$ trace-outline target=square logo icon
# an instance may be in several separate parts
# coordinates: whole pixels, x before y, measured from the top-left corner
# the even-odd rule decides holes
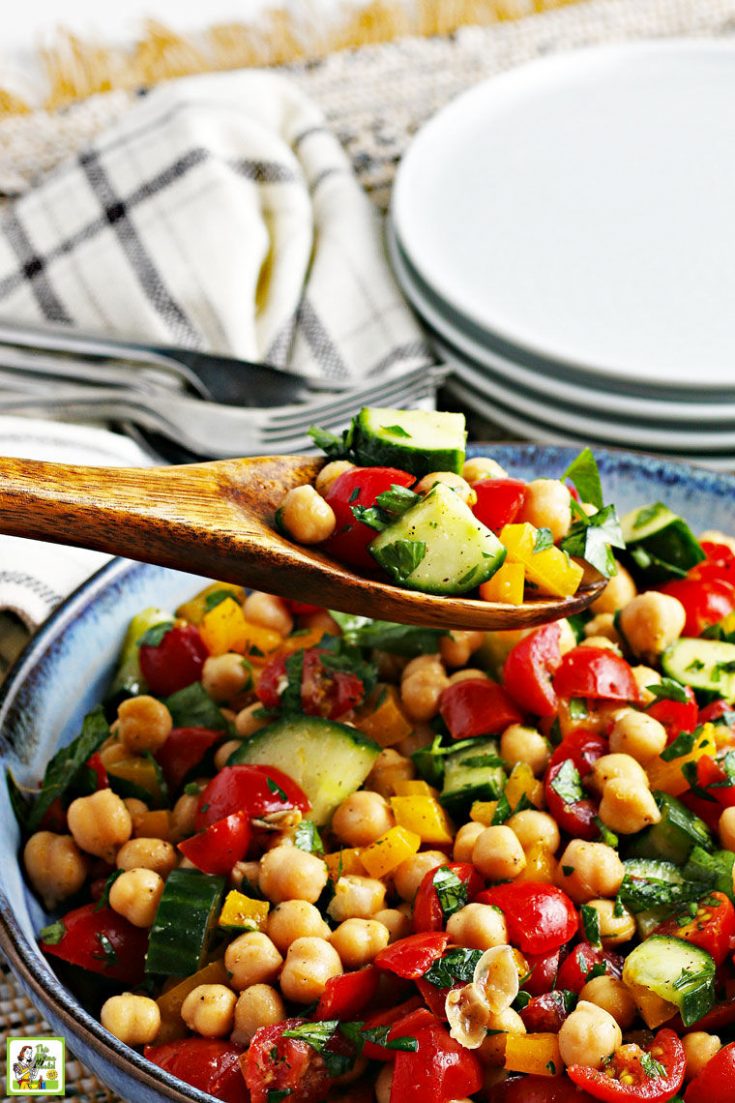
[[[36,1036],[32,1037],[12,1037],[7,1039],[6,1050],[6,1092],[9,1097],[23,1096],[34,1097],[63,1096],[65,1092],[65,1038],[53,1036]]]

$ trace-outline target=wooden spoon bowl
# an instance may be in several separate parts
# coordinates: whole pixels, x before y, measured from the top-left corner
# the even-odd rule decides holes
[[[243,585],[326,607],[395,622],[457,629],[523,629],[583,611],[600,593],[607,581],[590,568],[578,592],[570,598],[537,597],[519,606],[455,597],[426,595],[358,575],[314,549],[294,544],[274,530],[273,516],[288,489],[313,481],[325,460],[300,456],[275,456],[156,468],[110,468],[67,465],[0,457],[0,533],[93,549]]]

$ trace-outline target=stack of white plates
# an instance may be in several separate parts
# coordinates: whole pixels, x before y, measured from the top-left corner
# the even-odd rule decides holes
[[[393,196],[388,243],[398,280],[454,371],[451,387],[465,405],[517,435],[551,442],[588,441],[658,452],[729,468],[735,461],[735,46],[687,40],[585,50],[530,64],[472,89],[435,116],[417,136],[400,165]]]

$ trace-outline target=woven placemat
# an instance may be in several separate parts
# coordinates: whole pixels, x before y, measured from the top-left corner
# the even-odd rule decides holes
[[[380,209],[386,209],[395,168],[411,136],[430,115],[468,86],[531,59],[557,51],[594,44],[673,35],[726,35],[735,33],[735,0],[593,0],[513,23],[463,28],[449,38],[411,39],[336,54],[317,62],[290,66],[286,71],[320,104],[333,128],[349,152],[357,175]],[[116,91],[70,107],[63,114],[37,113],[10,117],[0,121],[0,190],[7,195],[24,191],[40,173],[48,170],[127,110],[132,95]],[[4,1039],[12,1035],[49,1033],[49,1029],[5,968],[0,975],[0,1053],[4,1051]],[[67,1098],[77,1103],[118,1099],[71,1057],[67,1065]],[[477,421],[471,427],[474,437],[488,439],[488,430]]]

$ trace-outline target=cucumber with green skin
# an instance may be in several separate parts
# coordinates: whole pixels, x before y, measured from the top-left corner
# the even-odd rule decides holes
[[[380,746],[355,728],[319,717],[294,715],[284,717],[261,729],[247,739],[228,759],[228,765],[245,764],[273,766],[281,770],[299,784],[313,807],[306,817],[318,826],[328,823],[337,806],[363,783],[380,752]]]
[[[661,815],[660,821],[631,838],[628,848],[628,857],[658,859],[673,862],[677,865],[684,865],[695,847],[699,846],[707,851],[714,849],[711,833],[705,822],[693,813],[680,801],[667,793],[655,792],[654,796]]]
[[[431,472],[450,471],[461,474],[465,458],[466,429],[464,414],[457,413],[372,407],[364,407],[354,420],[353,447],[356,463],[363,466],[378,466],[399,468],[420,478]]]
[[[705,556],[698,541],[685,521],[661,502],[630,511],[621,521],[621,527],[626,547],[626,562],[634,576],[648,585],[654,585],[672,578],[683,578],[690,568],[703,561]]]
[[[677,1007],[684,1025],[688,1026],[702,1018],[714,1006],[715,994],[715,962],[709,953],[701,948],[678,938],[653,934],[633,950],[626,959],[623,971],[623,982],[632,987],[642,987]]]
[[[492,531],[481,523],[462,499],[445,484],[439,484],[382,531],[369,545],[369,550],[378,563],[400,584],[408,588],[431,594],[459,594],[469,592],[492,576],[505,560],[506,550]]]
[[[130,621],[120,653],[119,662],[108,693],[108,697],[132,696],[144,693],[147,687],[141,672],[139,642],[147,631],[159,625],[173,626],[174,620],[171,613],[155,607],[149,607],[136,614]]]
[[[489,801],[498,799],[502,793],[507,777],[499,756],[498,744],[495,739],[474,739],[472,747],[459,749],[445,758],[443,787],[440,797],[441,804],[455,817],[468,810],[473,801]]]
[[[672,644],[664,653],[661,660],[663,673],[700,693],[724,699],[729,702],[735,701],[735,644],[713,639],[683,637]]]
[[[683,870],[683,874],[686,879],[694,883],[698,883],[701,895],[708,891],[718,891],[723,893],[732,901],[735,897],[733,886],[733,868],[735,864],[735,854],[728,850],[717,850],[713,853],[709,853],[698,845],[693,850]]]
[[[225,887],[225,878],[207,875],[196,870],[176,869],[168,875],[150,932],[145,968],[146,975],[185,977],[192,975],[202,966],[220,909]]]
[[[695,900],[702,895],[702,884],[687,879],[684,871],[671,862],[645,858],[630,858],[623,863],[625,874],[619,893],[622,903],[634,914],[665,906],[671,906]]]

